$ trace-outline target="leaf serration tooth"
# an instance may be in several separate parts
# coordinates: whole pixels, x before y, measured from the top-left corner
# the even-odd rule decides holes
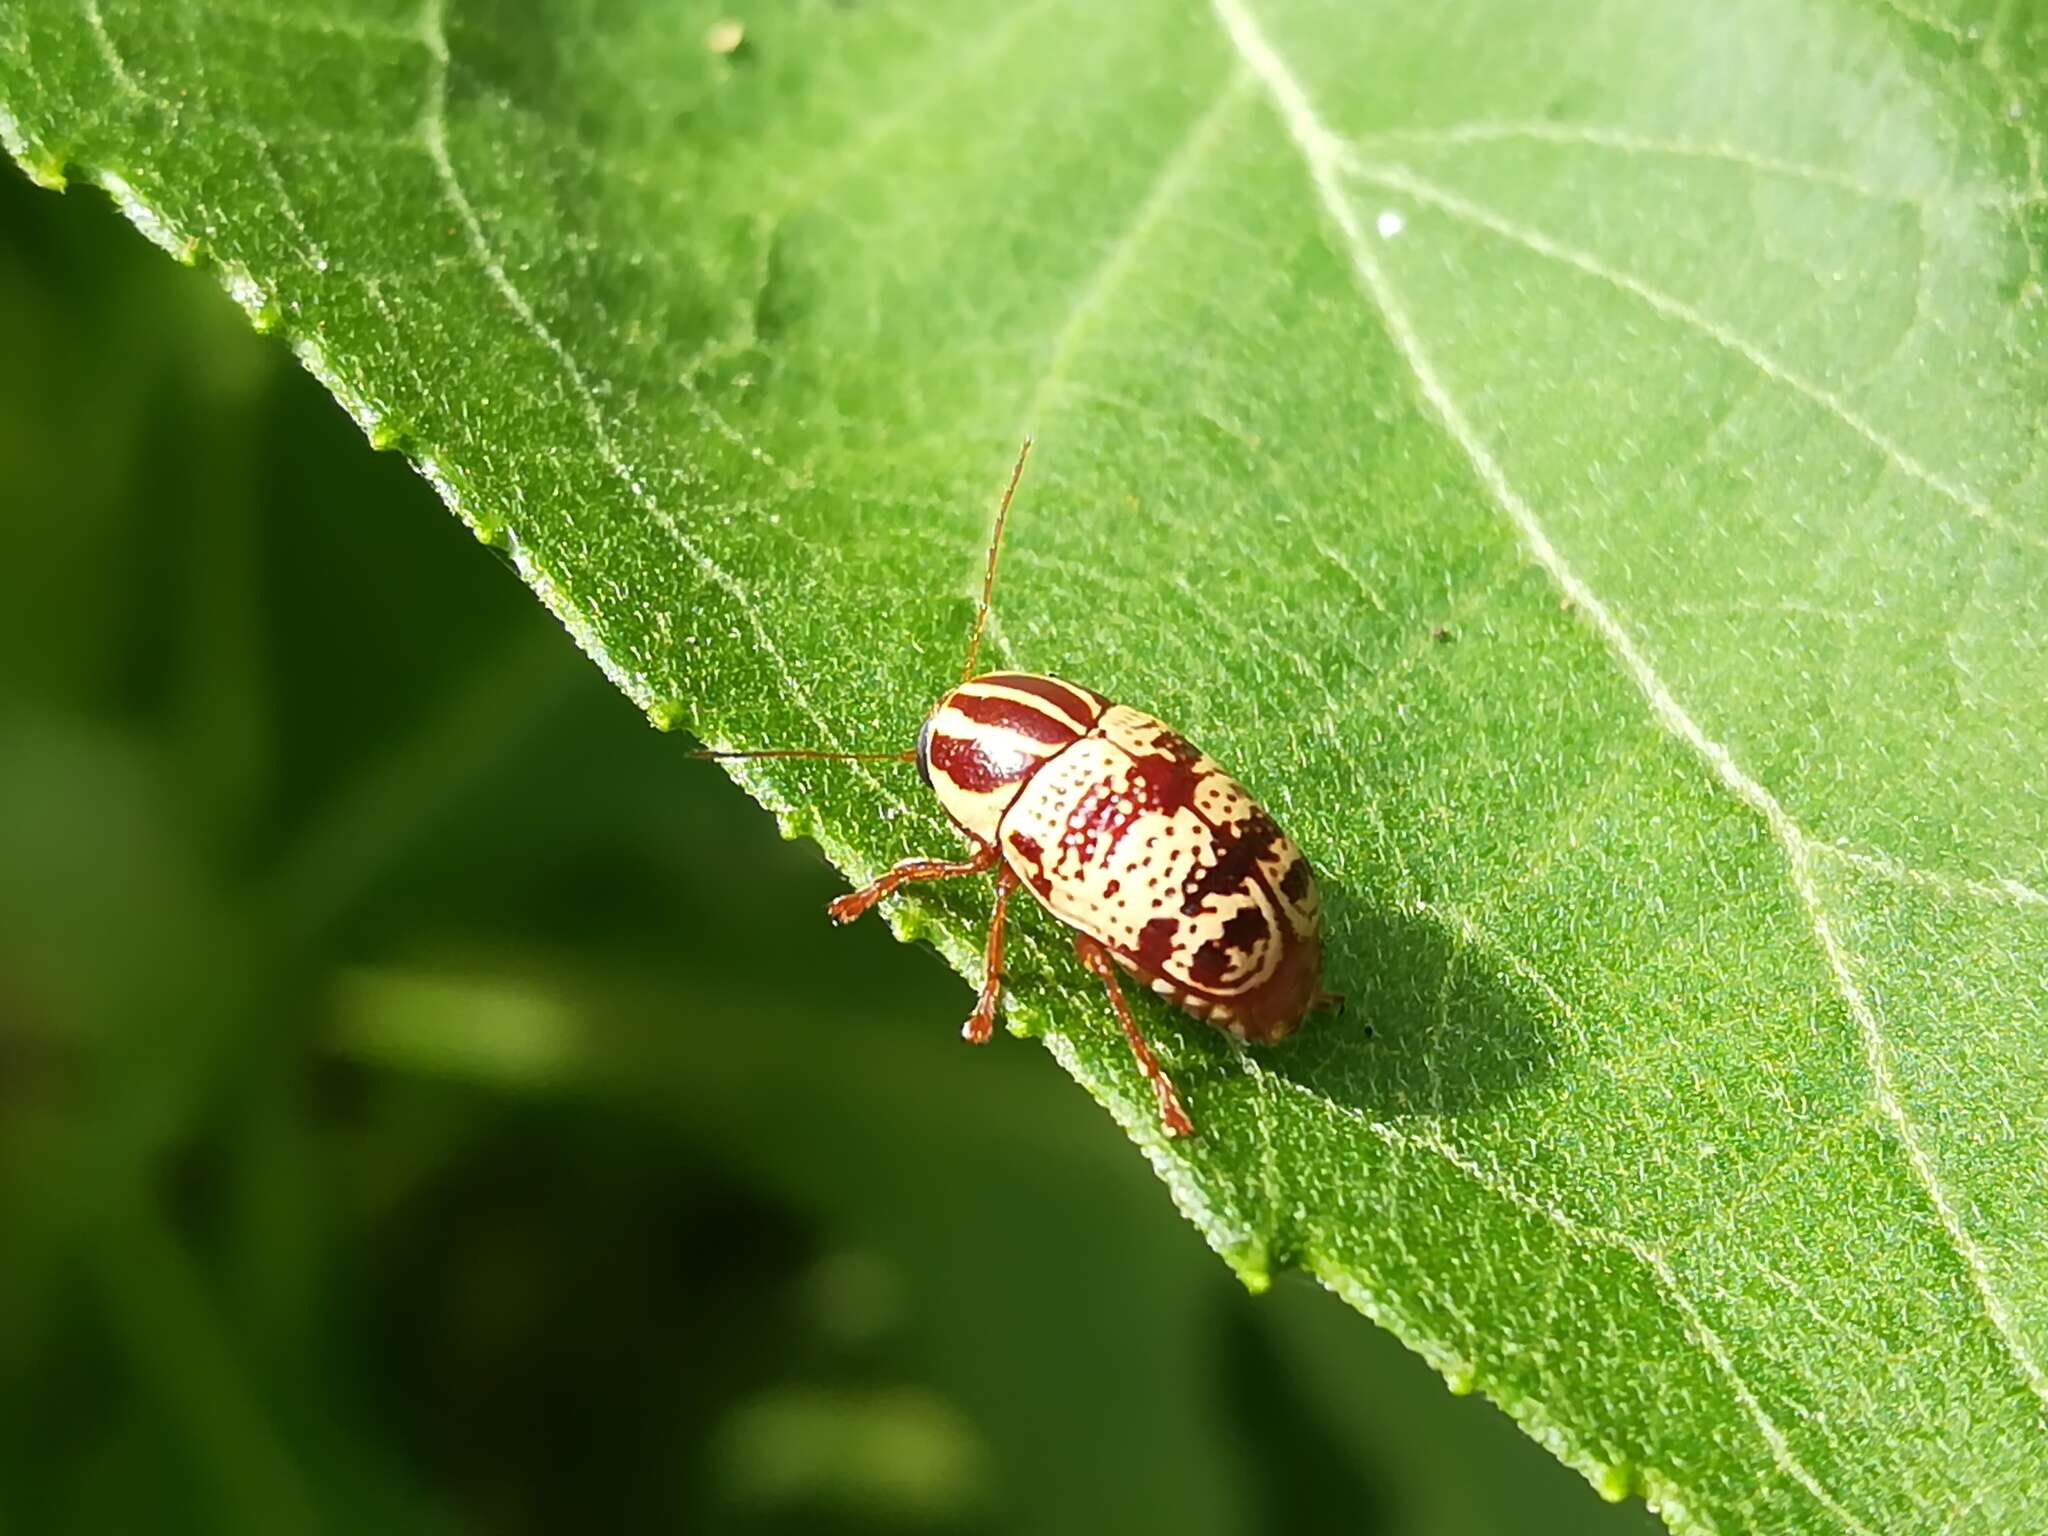
[[[1618,1458],[1601,1466],[1596,1476],[1592,1479],[1595,1490],[1604,1501],[1613,1504],[1621,1503],[1638,1490],[1639,1476],[1635,1467],[1625,1458]]]
[[[367,439],[373,450],[380,452],[399,452],[409,457],[415,456],[418,445],[415,437],[410,429],[387,418],[380,418],[371,425],[366,433]]]

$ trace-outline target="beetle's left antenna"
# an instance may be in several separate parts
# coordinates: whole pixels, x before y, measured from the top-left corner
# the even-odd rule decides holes
[[[962,676],[963,684],[973,677],[979,650],[988,618],[1005,529],[1012,502],[1033,445],[1033,438],[1028,435],[1024,439],[1009,482],[1000,502],[988,551],[980,599],[967,650]]]

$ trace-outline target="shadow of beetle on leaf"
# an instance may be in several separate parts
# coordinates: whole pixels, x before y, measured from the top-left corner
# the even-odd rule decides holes
[[[1558,1057],[1558,1004],[1482,934],[1443,912],[1395,910],[1377,896],[1362,901],[1340,882],[1318,877],[1325,904],[1325,985],[1346,996],[1342,1013],[1312,1013],[1290,1040],[1258,1051],[1260,1068],[1340,1107],[1375,1120],[1394,1120],[1413,1115],[1454,1116],[1497,1109],[1550,1067]]]
[[[1246,1047],[1128,981],[1124,987],[1147,1037],[1175,1063],[1172,1072],[1184,1088],[1241,1074],[1246,1050],[1260,1073],[1282,1079],[1344,1113],[1386,1122],[1413,1116],[1453,1117],[1498,1109],[1555,1063],[1559,1051],[1557,1002],[1482,933],[1443,911],[1405,911],[1389,906],[1380,892],[1361,900],[1341,882],[1318,874],[1324,904],[1325,986],[1345,996],[1343,1010],[1311,1012],[1294,1035],[1277,1045]],[[1029,901],[1014,901],[1011,910],[1005,982],[1006,1002],[1054,1011],[1079,1036],[1114,1041],[1116,1025],[1106,1000],[1073,956],[1071,929]],[[902,938],[932,938],[941,924],[978,936],[988,924],[989,888],[983,879],[920,886],[897,910]],[[1006,1005],[1002,1020],[1015,1031],[1017,1022]]]

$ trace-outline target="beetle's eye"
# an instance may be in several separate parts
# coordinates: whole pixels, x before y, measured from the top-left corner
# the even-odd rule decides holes
[[[928,788],[933,787],[929,763],[929,749],[932,730],[932,721],[929,717],[921,726],[916,747],[916,764],[921,778]]]

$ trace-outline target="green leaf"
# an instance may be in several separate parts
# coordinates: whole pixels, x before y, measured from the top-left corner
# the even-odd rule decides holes
[[[1679,1530],[2007,1531],[2035,1527],[2048,1495],[2048,762],[2042,144],[2048,21],[2030,0],[1929,9],[1872,3],[1352,6],[1297,0],[742,5],[737,49],[714,7],[647,0],[330,0],[272,7],[150,0],[0,0],[0,133],[32,176],[98,180],[153,240],[215,269],[257,322],[280,330],[380,445],[402,447],[640,707],[719,745],[903,746],[958,664],[994,494],[1027,427],[1041,440],[1013,525],[993,654],[1074,677],[1177,722],[1264,797],[1325,874],[1333,976],[1351,1011],[1255,1054],[1159,1007],[1145,1014],[1204,1134],[1166,1146],[1119,1037],[1049,921],[1025,922],[1011,1014],[1112,1110],[1207,1237],[1250,1281],[1298,1264],[1512,1414],[1608,1494],[1645,1493]],[[854,876],[955,843],[911,775],[885,766],[750,764],[745,783]],[[973,976],[985,894],[939,891],[894,914]]]

